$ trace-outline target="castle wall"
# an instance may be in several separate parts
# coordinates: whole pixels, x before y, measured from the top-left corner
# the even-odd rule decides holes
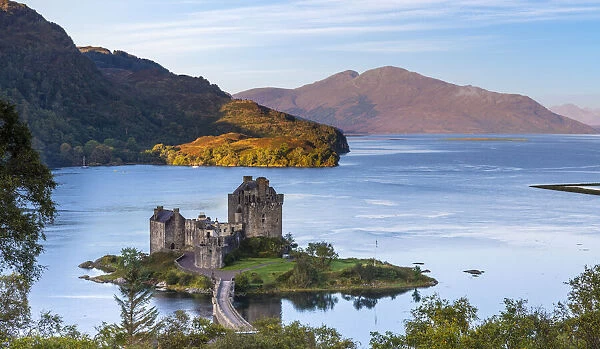
[[[150,254],[161,251],[165,246],[165,227],[163,223],[158,222],[150,220]]]
[[[174,249],[180,250],[185,248],[186,244],[185,243],[185,223],[186,219],[179,213],[179,209],[177,208],[173,210],[174,212],[173,216],[170,221],[172,221],[172,227],[173,231],[172,234],[173,238],[172,242],[174,245]],[[167,246],[167,248],[171,248],[170,242]]]
[[[282,237],[282,205],[275,203],[255,203],[248,208],[246,216],[247,218],[245,229],[246,237],[258,237],[262,236],[271,237]]]
[[[203,243],[197,244],[194,249],[195,253],[195,265],[200,268],[221,268],[225,266],[224,261],[224,257],[239,246],[242,239],[242,232],[237,231],[234,235],[216,237],[206,238]]]

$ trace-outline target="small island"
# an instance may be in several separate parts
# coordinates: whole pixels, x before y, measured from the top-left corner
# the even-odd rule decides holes
[[[288,240],[278,240],[266,238],[249,238],[244,245],[234,252],[244,256],[221,269],[209,270],[185,270],[178,261],[186,256],[171,252],[161,252],[145,256],[142,261],[142,273],[147,276],[147,285],[159,291],[211,294],[215,277],[232,277],[235,281],[235,294],[283,294],[293,292],[311,292],[315,291],[342,292],[357,294],[374,291],[397,291],[437,285],[437,281],[423,273],[419,266],[411,267],[401,267],[374,259],[338,258],[331,244],[324,242],[310,243],[306,249],[296,249],[286,258],[276,256],[270,248],[276,246],[281,251],[287,248]],[[121,266],[121,256],[107,255],[95,261],[89,261],[79,264],[81,268],[103,270],[105,274],[92,277],[85,275],[80,278],[102,283],[108,282],[118,284],[124,283],[123,276],[125,272]],[[270,246],[266,249],[249,250],[253,246]]]
[[[228,195],[228,222],[220,222],[200,213],[197,218],[189,219],[182,216],[178,208],[170,210],[158,205],[149,219],[150,227],[150,254],[141,256],[139,274],[143,276],[148,286],[160,291],[170,291],[213,294],[213,312],[217,321],[227,327],[247,330],[252,328],[233,308],[230,301],[233,294],[266,294],[319,291],[342,292],[357,294],[375,291],[399,291],[437,285],[436,280],[424,274],[419,265],[412,267],[401,267],[374,259],[340,258],[331,244],[324,241],[309,243],[305,249],[297,246],[291,233],[282,236],[282,209],[285,195],[278,194],[265,177],[244,176],[238,188]],[[125,283],[126,269],[123,256],[107,255],[93,262],[89,261],[82,263],[79,267],[100,269],[107,274],[93,277],[86,275],[81,277],[97,282]]]

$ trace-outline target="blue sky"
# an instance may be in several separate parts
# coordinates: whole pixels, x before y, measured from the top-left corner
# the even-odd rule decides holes
[[[398,66],[425,75],[461,85],[473,85],[494,91],[528,95],[547,106],[571,102],[587,107],[600,108],[600,1],[575,0],[571,1],[423,0],[302,0],[292,1],[162,0],[23,0],[47,19],[61,25],[78,45],[91,45],[126,51],[137,56],[154,60],[175,73],[204,77],[232,94],[249,88],[269,86],[292,88],[307,84],[344,70],[364,71],[386,65]]]

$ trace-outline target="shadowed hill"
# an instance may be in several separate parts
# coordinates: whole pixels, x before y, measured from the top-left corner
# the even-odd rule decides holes
[[[255,115],[252,124],[239,120],[218,121],[227,116],[223,108],[232,101],[231,96],[204,78],[174,74],[151,60],[139,58],[122,51],[112,51],[97,47],[83,47],[78,49],[64,30],[56,24],[48,22],[39,14],[26,6],[12,1],[0,0],[0,96],[16,105],[21,116],[28,124],[34,137],[34,146],[40,150],[45,161],[52,166],[75,165],[85,156],[89,163],[99,164],[148,161],[141,151],[159,143],[173,145],[183,144],[204,136],[235,132],[253,137],[271,137],[267,127],[259,127],[273,120]],[[314,132],[301,135],[307,141],[316,145],[322,139],[330,139],[330,143],[318,145],[336,153],[347,151],[346,139],[339,130],[314,124]],[[294,121],[280,122],[279,137],[297,136]],[[241,118],[251,116],[244,113]]]
[[[294,89],[260,88],[237,93],[234,97],[254,100],[258,103],[279,110],[338,127],[347,132],[386,133],[596,133],[591,127],[551,112],[530,98],[522,95],[496,93],[472,86],[459,86],[402,69],[388,66],[367,71],[362,74],[352,71],[344,71],[317,82]]]

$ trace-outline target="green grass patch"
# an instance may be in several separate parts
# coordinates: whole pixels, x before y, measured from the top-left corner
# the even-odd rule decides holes
[[[247,258],[240,260],[236,261],[232,264],[221,269],[224,270],[241,270],[249,268],[254,268],[262,264],[269,263],[280,263],[285,260],[281,258]],[[269,266],[264,266],[267,267]]]
[[[308,286],[298,286],[293,283],[293,275],[296,262],[282,259],[249,258],[241,260],[225,270],[238,270],[253,268],[236,277],[236,287],[238,280],[243,284],[241,292],[254,293],[271,293],[297,291],[346,291],[350,290],[363,291],[378,289],[403,289],[417,287],[425,287],[437,284],[436,280],[425,275],[413,267],[401,267],[372,259],[358,259],[354,258],[334,260],[326,270],[318,270],[319,277],[315,278],[317,282]]]

